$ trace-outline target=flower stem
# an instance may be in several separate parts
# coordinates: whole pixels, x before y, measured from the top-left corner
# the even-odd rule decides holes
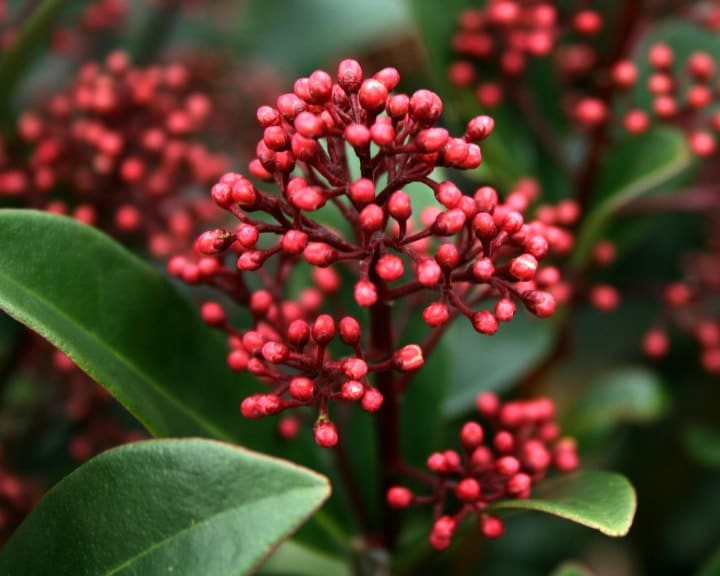
[[[392,369],[376,372],[376,385],[384,397],[383,407],[377,412],[377,440],[381,463],[379,476],[380,486],[382,533],[382,541],[385,548],[392,551],[397,538],[398,524],[397,514],[387,504],[384,496],[389,488],[395,484],[400,461],[399,434],[399,403],[397,386]],[[371,348],[375,354],[381,354],[385,357],[390,357],[393,352],[393,334],[391,306],[379,300],[371,309]]]

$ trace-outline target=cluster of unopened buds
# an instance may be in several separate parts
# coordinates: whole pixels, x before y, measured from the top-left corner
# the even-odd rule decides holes
[[[91,43],[97,41],[101,35],[111,33],[120,29],[128,16],[130,7],[127,0],[95,0],[92,2],[88,2],[86,8],[79,14],[74,22],[65,26],[56,28],[53,32],[52,44],[54,52],[68,55],[79,56],[89,51]]]
[[[526,401],[511,401],[503,403],[492,393],[481,393],[476,400],[476,407],[484,422],[469,421],[464,424],[460,433],[462,452],[451,450],[431,454],[426,461],[428,472],[407,468],[404,472],[414,481],[427,485],[433,491],[428,495],[418,495],[405,486],[392,486],[385,496],[390,507],[402,509],[417,505],[429,505],[433,507],[435,520],[429,536],[430,544],[436,549],[442,550],[448,547],[457,528],[468,515],[478,515],[480,532],[487,538],[497,538],[504,533],[504,523],[488,507],[502,499],[527,499],[530,495],[533,484],[545,477],[551,466],[561,472],[571,472],[579,466],[575,440],[562,436],[554,420],[555,406],[549,398],[542,398]],[[453,513],[447,512],[447,498],[455,502],[457,510]]]
[[[474,87],[476,96],[481,105],[492,108],[503,101],[505,94],[526,71],[531,59],[551,57],[555,64],[565,97],[565,107],[569,117],[587,129],[613,121],[614,112],[609,104],[612,91],[618,92],[618,111],[622,111],[620,126],[632,134],[644,133],[653,122],[670,123],[685,130],[693,153],[701,156],[711,156],[716,150],[714,132],[720,131],[720,115],[710,112],[719,97],[713,85],[717,65],[711,54],[699,51],[689,55],[686,62],[677,62],[672,46],[660,43],[651,46],[647,55],[651,70],[645,87],[652,99],[651,110],[644,109],[640,98],[638,65],[629,58],[630,45],[619,45],[618,53],[607,57],[594,43],[604,26],[603,15],[586,5],[567,12],[548,2],[527,2],[512,0],[491,0],[484,7],[464,10],[459,17],[459,29],[453,39],[453,49],[461,57],[449,68],[449,79],[457,86]],[[716,24],[711,14],[697,12],[695,19],[699,25],[712,30]],[[488,71],[494,67],[499,77],[488,81]],[[633,32],[628,29],[619,32],[629,38]],[[477,83],[479,70],[482,81]]]
[[[452,318],[464,314],[478,332],[491,335],[515,315],[517,302],[539,317],[552,316],[557,302],[548,289],[561,284],[557,268],[540,269],[539,262],[552,252],[563,253],[572,247],[572,235],[559,225],[524,218],[539,189],[533,181],[521,181],[503,202],[491,186],[479,187],[472,196],[465,195],[452,181],[438,178],[444,168],[471,170],[481,165],[481,150],[476,143],[489,136],[495,123],[487,116],[472,118],[463,137],[452,137],[437,125],[443,106],[438,94],[422,89],[411,95],[391,93],[401,80],[397,71],[388,67],[367,78],[356,60],[340,62],[336,78],[321,70],[295,82],[293,92],[280,95],[275,106],[261,106],[256,113],[264,132],[248,169],[252,178],[273,183],[279,192],[268,192],[240,174],[226,173],[212,189],[213,200],[240,220],[235,230],[216,229],[203,233],[196,241],[197,258],[178,256],[168,263],[170,273],[188,282],[214,285],[252,314],[252,328],[240,330],[233,328],[220,301],[206,302],[201,311],[206,322],[228,332],[231,348],[227,363],[234,370],[251,372],[271,387],[270,393],[250,395],[242,404],[241,412],[251,419],[302,406],[316,406],[319,413],[314,429],[317,444],[330,447],[338,441],[337,430],[329,415],[329,401],[357,402],[368,412],[380,409],[384,395],[367,377],[389,371],[410,372],[418,370]],[[377,316],[393,319],[389,329],[399,333],[409,317],[419,309],[430,330],[426,341],[396,345],[394,336],[372,327]],[[352,277],[355,311],[344,312],[338,293],[342,282]],[[545,211],[566,220],[577,217],[576,206]],[[295,279],[308,279],[304,289],[293,295],[289,287]],[[349,353],[343,355],[334,344],[339,341]],[[340,215],[331,226],[329,218]]]
[[[195,196],[193,188],[209,185],[226,169],[226,158],[210,152],[196,136],[211,110],[210,98],[188,86],[188,71],[179,63],[162,67],[134,68],[125,53],[115,52],[108,56],[104,66],[89,64],[83,66],[73,84],[66,90],[54,96],[42,111],[23,113],[18,122],[18,141],[7,140],[0,154],[0,198],[13,199],[25,206],[66,214],[127,240],[140,239],[154,256],[161,257],[190,245],[198,221],[209,221],[217,215],[215,206],[203,196]],[[67,189],[74,190],[71,197],[56,195]],[[30,148],[29,158],[24,160],[23,148]]]

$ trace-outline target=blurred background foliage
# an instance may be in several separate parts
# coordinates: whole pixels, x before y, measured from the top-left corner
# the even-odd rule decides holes
[[[580,303],[569,320],[571,352],[543,374],[534,391],[550,394],[559,404],[565,429],[577,437],[586,467],[612,469],[628,475],[639,495],[638,517],[628,538],[612,540],[585,528],[536,513],[508,517],[506,536],[495,542],[484,540],[471,529],[450,553],[431,554],[424,544],[425,516],[411,516],[404,539],[418,543],[397,567],[420,574],[480,574],[484,576],[579,575],[720,575],[720,380],[699,366],[694,343],[678,334],[668,356],[652,364],[641,353],[641,339],[656,314],[656,304],[642,293],[622,288],[650,278],[659,285],[678,277],[681,255],[700,246],[705,232],[697,214],[670,215],[648,222],[612,217],[607,233],[618,244],[619,263],[597,277],[622,287],[621,308],[607,315]],[[127,12],[98,29],[86,29],[79,23],[91,2],[9,0],[0,33],[9,34],[21,22],[22,50],[12,48],[0,51],[0,119],[5,132],[11,131],[20,111],[45,100],[86,61],[98,61],[116,49],[126,50],[137,64],[189,60],[200,54],[211,54],[223,63],[208,73],[235,79],[219,97],[232,115],[236,131],[215,142],[242,170],[260,133],[253,120],[256,106],[291,88],[292,80],[320,68],[332,70],[339,58],[355,57],[371,70],[393,65],[401,71],[403,92],[423,85],[439,92],[446,102],[444,121],[451,127],[480,112],[479,105],[450,86],[446,72],[451,59],[450,42],[459,11],[468,1],[398,0],[243,0],[170,2],[127,1]],[[421,377],[429,385],[412,387],[404,408],[428,416],[408,422],[407,449],[416,462],[455,434],[480,390],[493,390],[507,396],[555,350],[559,320],[542,323],[519,317],[492,338],[478,337],[467,323],[458,323]],[[21,470],[47,487],[75,465],[66,452],[72,424],[53,413],[60,411],[47,371],[17,370],[11,357],[23,334],[15,323],[0,315],[0,435],[7,439],[30,438],[30,444],[7,443]],[[505,190],[520,177],[535,176],[543,183],[544,200],[566,198],[570,187],[566,176],[556,169],[518,111],[508,104],[493,112],[497,130],[483,148],[486,163],[464,186],[466,193],[483,181]],[[340,554],[348,554],[327,534],[351,532],[341,495],[320,528],[310,524],[260,570],[265,574],[343,574],[347,569]],[[627,143],[604,165],[607,194],[612,196],[658,167],[680,161],[674,180],[664,183],[675,187],[692,172],[691,162],[682,162],[682,151],[649,140]],[[688,52],[700,43],[720,57],[719,37],[703,38],[685,22],[669,19],[653,33]],[[362,476],[373,464],[369,423],[359,421],[349,442],[355,472]],[[546,116],[562,124],[554,91],[539,63],[524,88],[536,94]],[[570,138],[561,143],[571,160],[578,155],[578,142]],[[115,417],[130,426],[133,419],[114,404]],[[298,460],[310,436],[287,453]],[[314,466],[326,470],[328,462],[316,462]],[[603,7],[611,12],[620,0]]]

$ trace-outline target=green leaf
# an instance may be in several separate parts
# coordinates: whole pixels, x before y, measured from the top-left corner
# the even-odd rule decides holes
[[[594,572],[586,566],[577,562],[571,561],[564,562],[553,571],[550,576],[594,576]]]
[[[267,432],[267,424],[245,422],[237,411],[243,392],[240,384],[226,366],[224,345],[221,337],[202,322],[196,310],[164,276],[96,230],[67,218],[32,211],[1,210],[0,218],[0,308],[41,334],[66,353],[87,373],[111,392],[149,430],[156,436],[179,436],[198,435],[238,441],[257,446],[273,434]]]
[[[695,576],[720,576],[720,549],[718,549],[702,566]]]
[[[47,38],[53,22],[65,3],[63,0],[44,0],[32,13],[12,43],[2,54],[0,61],[0,85],[2,89],[0,100],[3,111],[7,109],[12,93],[13,86],[20,80],[22,76],[29,68],[28,64],[40,43]]]
[[[513,384],[518,378],[543,359],[549,350],[553,340],[554,326],[552,322],[543,322],[530,318],[523,314],[519,314],[509,323],[501,325],[497,334],[491,337],[479,335],[465,318],[458,319],[447,335],[447,347],[453,357],[451,381],[452,385],[444,409],[446,416],[458,416],[473,408],[476,395],[484,390],[501,391]]]
[[[698,462],[704,465],[712,467],[720,467],[720,428],[702,424],[691,424],[685,430],[683,436],[684,443],[689,453]]]
[[[149,576],[172,573],[223,576],[244,574],[262,561],[278,543],[295,530],[329,496],[330,488],[324,477],[282,461],[214,441],[188,439],[150,441],[127,445],[102,454],[76,470],[51,490],[11,538],[0,557],[0,573],[9,576],[54,576],[59,574]]]
[[[369,47],[376,48],[375,43],[394,35],[402,35],[410,20],[402,2],[386,2],[382,0],[365,0],[361,2],[338,2],[334,0],[306,0],[300,3],[289,0],[276,0],[272,2],[261,1],[249,2],[244,19],[248,23],[245,35],[232,35],[236,49],[243,50],[242,58],[248,59],[248,47],[252,56],[260,56],[263,61],[271,62],[275,68],[287,72],[309,74],[319,62],[327,62],[329,54],[348,54],[361,53]]]
[[[582,396],[572,407],[571,419],[567,428],[574,436],[590,432],[598,433],[625,423],[648,423],[656,420],[664,415],[669,405],[669,400],[657,375],[649,369],[639,366],[624,366],[602,373],[591,382]]]
[[[259,575],[288,576],[315,576],[323,574],[338,576],[351,576],[351,570],[347,563],[337,558],[316,552],[291,540],[285,542],[271,555],[258,572]]]
[[[582,268],[590,257],[593,247],[602,236],[612,216],[621,208],[630,202],[648,194],[656,193],[661,186],[691,166],[691,158],[686,141],[681,133],[669,128],[657,127],[641,135],[628,137],[613,147],[604,164],[594,204],[579,231],[575,250],[573,254],[572,263],[576,269]]]
[[[543,512],[567,519],[582,525],[595,529],[608,536],[619,537],[627,534],[632,524],[636,508],[636,496],[633,487],[625,477],[612,473],[600,471],[585,471],[559,477],[543,483],[538,489],[537,497],[524,500],[503,500],[489,507],[492,511],[515,510],[533,510]]]

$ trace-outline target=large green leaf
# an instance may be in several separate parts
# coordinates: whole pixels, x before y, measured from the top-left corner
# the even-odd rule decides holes
[[[533,510],[543,512],[567,519],[582,525],[595,529],[608,536],[617,537],[626,535],[632,524],[636,508],[636,497],[634,489],[627,479],[620,475],[601,471],[584,471],[556,478],[542,484],[537,492],[537,496],[524,500],[505,500],[492,505],[490,509],[495,511],[510,510]]]
[[[605,161],[598,185],[595,202],[578,233],[576,248],[573,253],[572,264],[577,269],[584,266],[592,252],[594,245],[601,237],[611,217],[621,208],[630,202],[648,194],[656,192],[666,183],[691,166],[691,158],[686,141],[681,133],[669,128],[657,127],[642,135],[628,137],[614,146]]]
[[[266,423],[245,423],[237,410],[244,391],[225,364],[222,338],[204,325],[193,305],[182,296],[165,277],[96,230],[66,218],[32,211],[3,210],[0,216],[0,308],[41,334],[65,352],[86,372],[105,387],[154,434],[160,436],[203,435],[257,445],[268,436]]]
[[[657,375],[650,370],[640,366],[624,366],[607,371],[594,378],[577,402],[573,405],[567,429],[574,435],[601,432],[623,423],[644,423],[653,422],[664,414],[669,404],[669,400]]]
[[[288,463],[214,441],[188,439],[151,441],[123,446],[98,456],[64,479],[50,491],[9,541],[0,557],[0,573],[7,576],[55,576],[61,574],[144,576],[175,574],[225,576],[244,574],[262,561],[279,542],[295,530],[330,494],[326,478]]]
[[[459,318],[447,336],[447,347],[453,357],[451,383],[451,388],[445,404],[445,413],[449,416],[458,416],[472,409],[476,395],[484,390],[501,391],[514,383],[518,378],[543,359],[552,345],[554,326],[552,322],[542,322],[519,313],[510,323],[501,325],[497,334],[491,337],[479,335],[465,318]]]

